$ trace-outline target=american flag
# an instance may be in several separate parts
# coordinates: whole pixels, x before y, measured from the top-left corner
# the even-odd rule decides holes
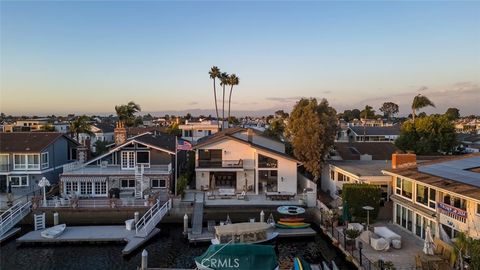
[[[192,150],[192,144],[186,141],[178,141],[177,148],[179,150]]]

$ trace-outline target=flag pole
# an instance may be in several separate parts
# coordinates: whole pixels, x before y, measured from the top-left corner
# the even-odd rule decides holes
[[[178,138],[179,137],[175,136],[175,179],[174,183],[175,187],[174,191],[175,196],[177,196],[177,167],[178,169],[177,162],[178,164],[177,160],[178,148],[177,150],[178,146]]]

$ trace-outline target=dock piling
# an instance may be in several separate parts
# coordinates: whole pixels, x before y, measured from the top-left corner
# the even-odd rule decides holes
[[[185,214],[183,218],[183,234],[186,235],[188,234],[188,216],[185,212]]]
[[[146,270],[148,267],[148,253],[145,248],[142,252],[141,257],[141,270]]]
[[[140,216],[139,218],[139,213],[137,210],[134,214],[134,220],[135,224],[137,224],[139,220]]]
[[[53,214],[53,218],[54,226],[55,226],[59,224],[59,216],[58,212],[56,212]]]
[[[260,222],[264,222],[265,214],[263,210],[262,210],[260,214]]]

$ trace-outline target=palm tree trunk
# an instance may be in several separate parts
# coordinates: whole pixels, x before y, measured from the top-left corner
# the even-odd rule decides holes
[[[412,120],[414,124],[415,122],[415,109],[413,109],[412,114]]]
[[[224,107],[225,103],[224,105],[225,99],[225,84],[223,84],[223,94],[222,109],[222,131],[224,128],[225,114]]]
[[[231,98],[233,87],[233,86],[232,84],[229,95],[228,108],[228,113],[227,124],[230,119],[230,114],[231,110],[230,112],[231,104]]]
[[[216,89],[215,78],[213,79],[214,95],[215,106],[217,121],[217,127],[220,128],[219,121],[219,115],[217,102],[216,93]]]

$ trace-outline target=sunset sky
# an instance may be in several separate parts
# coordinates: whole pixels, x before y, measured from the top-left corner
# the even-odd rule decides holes
[[[107,114],[114,113],[113,106],[133,100],[141,105],[144,112],[160,112],[214,108],[212,82],[207,74],[211,66],[216,65],[228,73],[236,73],[240,78],[240,84],[234,91],[232,109],[238,116],[260,110],[289,110],[300,97],[326,98],[339,111],[349,108],[361,108],[368,104],[377,110],[385,100],[400,104],[400,115],[407,115],[412,98],[418,93],[426,94],[438,107],[426,111],[443,113],[448,107],[458,107],[462,115],[480,114],[480,2],[435,1],[299,2],[220,2],[188,1],[172,2],[148,1],[138,2],[116,1],[11,1],[0,1],[0,111],[9,114],[55,114],[70,113]]]

